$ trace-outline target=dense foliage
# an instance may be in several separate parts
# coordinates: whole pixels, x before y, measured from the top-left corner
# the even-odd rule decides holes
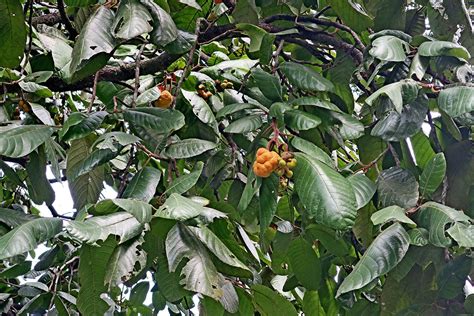
[[[189,314],[197,309],[204,315],[373,315],[449,315],[474,313],[474,296],[464,284],[471,282],[474,235],[474,149],[472,140],[474,120],[474,73],[471,65],[474,40],[468,0],[223,0],[125,0],[104,2],[95,0],[0,0],[0,177],[0,308],[7,316],[47,312],[51,315],[153,315],[164,309],[170,314]],[[60,199],[52,184],[66,182],[74,203],[73,213],[53,206]],[[118,193],[112,199],[101,196],[106,183]]]

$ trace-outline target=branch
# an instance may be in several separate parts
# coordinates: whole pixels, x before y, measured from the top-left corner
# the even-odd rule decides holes
[[[76,39],[75,38],[78,34],[74,27],[73,26],[66,13],[63,0],[57,0],[57,5],[58,9],[61,19],[64,24],[66,28],[69,33],[69,38],[72,40]]]
[[[61,17],[59,13],[55,12],[56,13],[52,13],[43,15],[37,17],[33,17],[32,21],[32,25],[35,26],[40,25],[38,24],[43,24],[51,26],[61,22]]]

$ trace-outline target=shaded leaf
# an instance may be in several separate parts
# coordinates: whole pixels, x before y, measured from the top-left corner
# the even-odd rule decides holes
[[[12,0],[0,0],[0,30],[2,30],[0,33],[0,67],[14,68],[19,65],[26,45],[27,34],[22,7],[18,1]]]
[[[414,176],[410,172],[399,167],[392,167],[392,168],[382,171],[377,180],[377,185],[378,197],[381,205],[384,206],[398,205],[403,208],[409,208],[415,206],[419,197],[418,188],[418,184]]]
[[[363,174],[358,173],[347,178],[352,186],[355,196],[357,204],[357,210],[369,203],[376,191],[376,187],[375,183],[368,178]]]
[[[321,279],[321,265],[319,259],[311,245],[304,238],[300,237],[292,241],[288,249],[288,258],[293,272],[300,283],[308,290],[319,290]]]
[[[209,150],[213,149],[217,147],[216,143],[210,141],[193,138],[189,138],[184,140],[173,143],[166,147],[164,153],[167,157],[177,159],[188,158],[197,156]]]
[[[161,174],[160,170],[150,167],[144,167],[136,173],[130,182],[127,186],[122,196],[125,198],[129,198],[141,200],[148,203],[152,199],[155,194],[156,188],[160,180]]]
[[[11,128],[3,131],[1,129],[2,137],[0,137],[0,155],[16,158],[25,156],[42,144],[52,135],[54,131],[51,127],[42,125],[25,125]]]
[[[404,211],[401,207],[394,205],[395,206],[390,206],[377,211],[371,215],[371,220],[374,225],[384,224],[391,221],[397,221],[401,223],[405,223],[412,227],[416,227],[416,223],[411,220],[408,216],[406,216]]]
[[[194,167],[193,171],[187,174],[181,176],[175,179],[170,185],[164,193],[165,194],[170,195],[174,193],[178,194],[182,194],[186,192],[192,188],[197,182],[202,172],[204,166],[204,162],[198,161]]]
[[[428,162],[420,176],[420,194],[423,198],[429,196],[436,191],[436,190],[442,182],[446,172],[446,161],[443,153],[438,153],[430,160]]]
[[[293,85],[303,90],[316,91],[330,91],[334,89],[334,85],[320,74],[311,68],[303,65],[291,62],[285,62],[280,66],[280,70],[283,72],[290,82]]]

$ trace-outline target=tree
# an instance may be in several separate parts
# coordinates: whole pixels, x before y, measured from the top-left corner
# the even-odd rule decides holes
[[[25,1],[0,0],[0,78],[2,85],[0,107],[0,197],[0,306],[4,314],[47,313],[53,315],[156,314],[161,310],[185,314],[198,307],[202,315],[298,315],[446,315],[474,313],[474,296],[463,288],[470,280],[474,239],[474,149],[472,140],[474,115],[473,29],[467,1],[320,0],[284,1],[237,0],[128,0],[101,2],[90,0]],[[74,203],[74,215],[53,207],[56,193],[50,184],[66,181]],[[117,192],[116,198],[101,198],[105,183]],[[39,216],[38,205],[47,206],[51,216]],[[45,242],[46,252],[36,249]]]

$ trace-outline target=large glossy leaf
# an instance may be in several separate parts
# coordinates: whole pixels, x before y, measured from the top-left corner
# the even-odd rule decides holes
[[[164,153],[166,157],[177,159],[188,158],[197,156],[209,150],[213,149],[217,147],[216,143],[210,141],[193,138],[189,138],[181,141],[176,142],[171,144],[166,148]]]
[[[474,111],[474,88],[465,86],[459,86],[457,87],[452,87],[442,90],[439,95],[438,100],[438,104],[440,108],[448,114],[453,117],[457,117],[465,113],[468,113]]]
[[[391,110],[382,117],[373,128],[371,132],[371,136],[377,136],[387,141],[401,141],[415,134],[420,131],[428,108],[428,99],[424,94],[420,94],[414,101],[404,105],[402,110],[399,112],[395,110]]]
[[[315,128],[321,123],[321,119],[315,115],[305,112],[297,110],[289,110],[284,113],[285,121],[286,125],[291,128],[297,130],[306,130],[310,129]]]
[[[263,122],[261,118],[261,115],[250,115],[241,118],[235,121],[234,121],[225,128],[224,131],[228,133],[245,133],[249,132],[254,131],[260,127],[262,126]]]
[[[297,149],[298,150],[304,153],[313,158],[317,159],[331,167],[335,166],[333,162],[327,153],[311,142],[299,137],[293,137],[291,140],[291,145]]]
[[[107,112],[103,111],[99,111],[88,115],[78,112],[72,113],[68,118],[62,128],[58,133],[61,140],[66,141],[70,141],[84,137],[88,135],[97,129],[107,115]]]
[[[460,45],[456,44],[452,42],[442,41],[426,41],[420,45],[418,49],[418,53],[422,56],[432,57],[435,56],[450,56],[457,57],[462,59],[469,60],[470,59],[470,55],[467,49]]]
[[[91,15],[86,23],[83,27],[75,44],[72,53],[70,68],[71,75],[81,70],[81,75],[77,76],[78,79],[94,73],[106,64],[109,58],[109,55],[113,50],[115,46],[115,41],[111,32],[114,15],[113,11],[105,6],[102,6]]]
[[[256,68],[252,73],[257,85],[264,95],[266,97],[271,100],[275,102],[282,101],[282,87],[280,81],[277,77],[266,72],[259,68]]]
[[[212,127],[217,134],[218,131],[217,126],[217,122],[213,112],[205,100],[199,96],[196,92],[188,91],[182,89],[181,92],[184,97],[190,104],[192,108],[194,114],[198,117],[200,121]]]
[[[51,206],[55,199],[55,193],[53,189],[46,176],[46,169],[47,165],[46,156],[44,152],[44,147],[39,147],[38,152],[34,151],[29,155],[30,160],[26,166],[26,170],[28,174],[27,182],[28,190],[29,195],[32,201],[39,205],[45,203]]]
[[[406,52],[408,45],[406,42],[397,37],[388,35],[386,36],[377,37],[372,43],[372,47],[369,52],[373,56],[379,59],[384,61],[401,62],[406,59]]]
[[[190,259],[182,269],[181,274],[184,278],[179,282],[183,284],[185,289],[206,295],[218,300],[222,295],[222,290],[219,283],[219,276],[215,266],[212,262],[211,258],[205,247],[192,233],[185,225],[178,223],[169,231],[166,240],[166,254],[168,261],[170,272],[175,272],[181,261],[185,258]]]
[[[380,234],[372,243],[366,251],[360,260],[355,266],[352,272],[344,279],[337,292],[336,297],[340,296],[341,294],[361,288],[380,276],[385,274],[391,270],[402,260],[409,248],[409,236],[402,226],[398,223],[394,223]]]
[[[16,158],[25,156],[42,144],[52,135],[54,131],[51,127],[42,125],[26,125],[24,126],[19,126],[0,131],[3,134],[0,138],[0,155]]]
[[[43,124],[47,125],[54,126],[55,124],[54,120],[51,117],[51,115],[47,109],[46,109],[42,106],[36,103],[31,102],[29,103],[33,112]]]
[[[190,199],[174,193],[167,198],[165,202],[158,210],[153,216],[158,217],[172,219],[180,221],[184,221],[190,219],[199,215],[204,211],[204,207],[200,204]]]
[[[160,180],[161,176],[161,172],[157,169],[150,167],[145,167],[137,172],[130,182],[127,186],[123,194],[123,198],[131,198],[141,200],[145,202],[149,202],[155,194],[156,188]]]
[[[418,93],[419,86],[414,80],[408,79],[394,83],[386,85],[379,89],[374,93],[367,98],[366,101],[367,104],[372,105],[376,99],[384,95],[390,98],[397,112],[401,113],[403,108],[403,104],[409,103],[415,99]]]
[[[420,207],[416,214],[416,221],[420,227],[425,228],[429,231],[429,239],[430,243],[438,247],[447,247],[451,245],[451,238],[446,237],[445,230],[447,225],[457,223],[455,222],[469,223],[470,217],[466,215],[461,211],[458,211],[450,207],[434,202],[427,202]]]
[[[392,168],[382,171],[377,179],[378,191],[378,197],[381,205],[384,206],[398,205],[403,208],[409,208],[415,206],[419,197],[418,188],[418,184],[414,176],[410,172],[399,167],[392,167]]]
[[[165,110],[157,108],[138,108],[124,111],[124,119],[131,124],[155,130],[160,133],[166,134],[179,129],[184,126],[185,122],[184,119],[184,115],[180,112],[176,110]]]
[[[105,199],[100,201],[95,207],[95,214],[103,215],[110,214],[116,212],[119,208],[133,215],[140,223],[144,224],[150,222],[152,215],[152,206],[149,204],[140,200],[116,198],[117,199]]]
[[[23,211],[16,210],[14,209],[0,208],[0,222],[12,228],[14,228],[30,221],[34,219],[39,218],[38,217],[31,214],[24,213]]]
[[[251,109],[256,108],[257,106],[250,103],[234,103],[225,106],[217,112],[216,117],[219,118],[229,115],[242,110]]]
[[[103,183],[105,175],[102,167],[98,167],[72,181],[68,181],[68,184],[71,195],[74,202],[74,207],[79,210],[88,203],[96,203],[103,188]],[[70,170],[74,170],[74,168],[82,163],[88,156],[89,148],[92,142],[86,138],[82,138],[71,142],[71,146],[67,153],[67,164],[68,168],[66,174],[68,176]]]
[[[326,100],[320,99],[316,97],[301,97],[292,101],[293,106],[294,105],[303,105],[312,106],[337,112],[341,112],[341,110],[334,104]]]
[[[254,302],[255,307],[262,316],[283,315],[290,316],[294,316],[298,315],[298,314],[294,306],[285,298],[279,294],[267,287],[262,285],[257,284],[252,286],[252,290]]]
[[[321,304],[321,302],[319,294],[317,291],[306,291],[303,298],[302,308],[305,316],[326,316],[326,314]]]
[[[22,224],[18,226],[6,234],[0,237],[0,260],[19,255],[34,249],[41,243],[53,237],[61,231],[62,227],[62,220],[55,218],[38,218]]]
[[[14,68],[18,66],[20,63],[26,43],[27,34],[22,7],[18,1],[12,0],[0,0],[0,7],[0,67]]]
[[[188,227],[189,230],[220,260],[228,265],[247,270],[250,269],[240,261],[227,247],[212,231],[205,227]]]
[[[100,316],[104,315],[110,307],[101,297],[102,293],[106,293],[107,289],[105,282],[105,278],[108,268],[109,270],[108,263],[116,245],[116,241],[112,238],[109,238],[98,247],[86,244],[83,245],[80,252],[80,259],[78,275],[79,277],[80,288],[77,300],[77,306],[82,315]]]
[[[291,84],[303,90],[316,91],[330,91],[334,89],[334,85],[330,81],[326,79],[320,74],[311,68],[303,65],[291,62],[286,62],[281,65],[280,69],[288,79]]]
[[[420,176],[420,194],[423,198],[429,196],[436,191],[436,190],[442,182],[446,172],[446,160],[443,153],[438,153],[430,160],[429,160]]]
[[[185,193],[193,187],[197,182],[202,172],[204,166],[204,162],[198,161],[194,167],[193,171],[187,174],[181,176],[175,179],[170,185],[165,192],[165,194],[170,195],[174,193],[181,194]]]
[[[141,243],[144,241],[140,239],[136,239],[118,246],[115,249],[108,262],[104,283],[109,284],[109,288],[110,288],[128,280],[132,277],[134,272],[138,271],[146,265],[146,253],[141,248]],[[135,267],[138,263],[138,269]]]
[[[115,37],[120,39],[127,40],[148,32],[152,31],[152,27],[150,24],[152,17],[146,8],[137,0],[124,0],[126,1],[121,1],[114,21],[113,28]]]
[[[461,247],[470,248],[474,247],[474,225],[462,223],[460,222],[456,222],[453,226],[448,229],[447,232],[458,244]]]
[[[95,150],[84,160],[79,164],[75,165],[74,168],[69,168],[68,173],[68,181],[75,181],[78,177],[89,173],[97,167],[104,164],[109,162],[114,158],[119,155],[119,151],[117,149],[114,151],[108,148],[106,149],[99,149]]]
[[[317,221],[330,227],[337,229],[345,229],[349,228],[353,225],[356,215],[356,207],[355,195],[351,185],[347,180],[336,171],[320,161],[305,154],[296,153],[298,164],[294,171],[295,190],[309,214]]]
[[[321,279],[321,266],[320,261],[310,243],[307,242],[302,236],[292,241],[288,249],[288,257],[291,267],[291,269],[300,283],[308,290],[319,290]]]
[[[126,212],[118,212],[108,215],[93,217],[84,221],[71,221],[66,228],[70,235],[82,241],[92,244],[96,243],[98,241],[107,239],[109,235],[113,235],[119,237],[120,243],[122,243],[140,234],[143,229],[143,225],[131,214]]]
[[[334,112],[330,115],[343,124],[339,129],[341,135],[343,139],[350,140],[356,139],[364,135],[364,125],[356,118],[350,115],[343,113]]]
[[[356,174],[347,178],[353,188],[357,204],[357,209],[359,209],[366,205],[372,198],[376,191],[376,186],[374,182],[368,178],[363,174]]]
[[[327,2],[335,11],[345,24],[354,29],[355,31],[360,32],[364,31],[371,27],[373,23],[372,19],[360,4],[356,2],[351,1],[337,0],[331,0]]]
[[[378,225],[386,223],[392,221],[397,221],[401,223],[405,223],[413,227],[416,227],[416,223],[411,220],[407,215],[406,217],[404,210],[398,206],[394,205],[382,209],[372,214],[371,219],[374,225]]]
[[[260,187],[259,196],[260,207],[259,210],[259,218],[260,232],[262,236],[270,224],[276,212],[277,206],[278,195],[279,177],[275,175],[271,175],[270,177],[262,179],[262,183]]]
[[[410,138],[413,150],[415,160],[418,166],[424,169],[429,161],[435,156],[435,152],[431,146],[429,138],[421,131]]]
[[[149,11],[153,19],[153,30],[150,35],[151,37],[151,41],[155,44],[162,47],[170,43],[175,40],[178,36],[178,31],[176,26],[173,20],[169,14],[162,8],[157,4],[150,0],[139,0]]]

